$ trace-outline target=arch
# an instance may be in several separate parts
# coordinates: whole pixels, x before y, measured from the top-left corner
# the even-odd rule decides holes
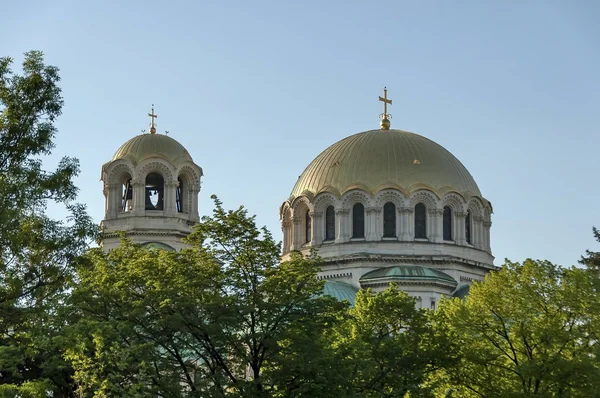
[[[392,202],[387,202],[383,207],[383,232],[384,230],[383,238],[390,238],[397,237],[396,224],[396,205]]]
[[[335,209],[333,205],[331,205],[326,208],[325,215],[325,241],[330,241],[335,240],[336,229],[335,224]]]
[[[467,209],[471,211],[473,213],[473,217],[482,217],[484,213],[483,212],[484,206],[480,199],[477,197],[473,197],[469,200],[468,204]]]
[[[306,210],[312,210],[312,207],[308,198],[304,196],[300,196],[302,197],[298,197],[293,200],[291,206],[294,218],[295,217],[299,217],[297,216],[303,217]]]
[[[415,205],[414,216],[414,223],[415,239],[427,239],[427,206],[422,202],[420,202]]]
[[[379,208],[383,207],[385,203],[390,202],[394,204],[398,208],[404,207],[405,203],[405,197],[400,191],[392,189],[387,189],[377,193],[374,199],[375,207],[379,207]]]
[[[355,203],[352,209],[352,238],[365,238],[365,208],[362,203],[358,202],[359,203]]]
[[[152,171],[145,176],[145,210],[164,210],[165,188],[165,181],[161,173]]]
[[[134,169],[132,164],[127,160],[122,159],[113,162],[106,168],[106,172],[107,180],[105,181],[109,184],[124,184],[123,175],[126,174],[128,175],[128,179],[134,179]]]
[[[337,203],[336,197],[331,193],[324,192],[316,196],[313,202],[313,207],[315,212],[323,212],[330,206],[336,207]]]
[[[370,201],[369,196],[365,191],[359,190],[354,190],[347,193],[342,197],[342,208],[347,209],[351,209],[356,203],[360,203],[364,206],[367,207]]]
[[[465,219],[465,239],[468,244],[472,244],[472,213],[470,208],[467,212]]]
[[[450,206],[444,206],[443,211],[443,240],[448,241],[453,241],[453,212]]]
[[[454,212],[461,213],[465,211],[466,206],[466,202],[464,198],[459,193],[453,192],[445,195],[442,199],[442,206],[448,206]]]
[[[153,172],[160,173],[165,181],[166,182],[173,182],[174,180],[172,168],[165,161],[161,161],[154,159],[150,159],[143,162],[138,166],[137,173],[137,178],[141,181],[145,181],[147,175]]]
[[[420,191],[413,193],[410,198],[413,205],[415,205],[420,202],[424,204],[428,209],[433,209],[437,208],[438,201],[436,196],[433,192],[424,190],[420,190]]]

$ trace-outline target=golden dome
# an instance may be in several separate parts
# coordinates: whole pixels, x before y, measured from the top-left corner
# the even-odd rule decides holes
[[[112,158],[112,162],[119,159],[129,159],[134,165],[149,157],[161,157],[175,164],[187,161],[193,162],[192,158],[186,149],[178,142],[174,139],[166,135],[160,134],[141,134],[131,139],[122,145],[116,152]]]
[[[349,190],[357,188],[363,189],[373,194],[384,188],[396,188],[408,194],[418,189],[429,189],[441,196],[450,191],[457,191],[463,195],[467,193],[481,197],[480,191],[472,176],[459,160],[439,144],[420,135],[405,131],[393,129],[389,130],[372,130],[350,136],[332,145],[321,153],[311,162],[298,179],[290,196],[295,197],[309,193],[315,195],[327,191],[340,195]]]

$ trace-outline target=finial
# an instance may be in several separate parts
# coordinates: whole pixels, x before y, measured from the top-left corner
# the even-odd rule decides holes
[[[381,121],[380,122],[380,126],[382,130],[389,130],[391,125],[391,123],[389,119],[391,119],[391,114],[387,114],[387,104],[392,104],[392,100],[387,98],[387,87],[384,87],[384,97],[379,96],[379,101],[382,101],[384,104],[384,111],[380,116]]]
[[[150,132],[151,134],[155,134],[156,132],[156,128],[155,124],[154,119],[158,117],[154,112],[154,104],[152,104],[152,112],[147,115],[151,117]]]

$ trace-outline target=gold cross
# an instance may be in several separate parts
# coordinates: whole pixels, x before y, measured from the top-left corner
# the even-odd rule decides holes
[[[150,130],[151,134],[155,134],[156,131],[154,119],[158,117],[154,112],[154,104],[152,104],[152,112],[147,115],[151,117],[151,123]]]
[[[387,118],[388,115],[387,110],[387,104],[392,104],[392,100],[387,98],[387,89],[388,88],[384,87],[384,97],[379,96],[379,101],[382,101],[384,104],[384,110],[383,117],[386,118]]]

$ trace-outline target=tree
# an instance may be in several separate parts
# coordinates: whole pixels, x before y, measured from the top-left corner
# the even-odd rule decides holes
[[[67,157],[61,160],[56,170],[50,172],[43,169],[40,156],[51,154],[55,133],[54,120],[60,115],[63,102],[60,94],[58,68],[44,64],[42,52],[33,51],[26,54],[22,65],[23,75],[14,74],[11,68],[13,60],[7,57],[0,59],[0,226],[0,331],[0,396],[45,396],[50,392],[56,396],[70,395],[69,372],[61,358],[53,339],[60,335],[59,324],[54,317],[64,297],[66,281],[70,278],[73,260],[86,248],[96,229],[92,221],[86,214],[84,206],[74,203],[77,191],[72,179],[78,174],[78,161]],[[65,205],[69,215],[66,221],[53,220],[44,213],[49,202]]]
[[[354,397],[387,397],[424,396],[428,394],[427,382],[428,376],[447,362],[449,357],[448,342],[441,336],[435,336],[429,320],[430,311],[416,308],[416,300],[394,286],[390,286],[387,290],[374,294],[370,289],[357,292],[355,307],[350,310],[346,322],[339,326],[331,340],[344,360],[342,368],[350,382]]]
[[[455,342],[461,349],[459,362],[445,371],[459,397],[479,396],[486,397],[539,396],[587,397],[596,395],[600,384],[598,353],[600,305],[590,273],[578,268],[564,269],[545,261],[536,261],[528,259],[523,264],[506,262],[502,270],[488,275],[484,281],[473,285],[466,300],[447,300],[442,303],[437,314],[440,323],[446,326]]]
[[[586,266],[589,270],[600,271],[600,252],[595,252],[590,250],[586,250],[586,256],[582,256],[580,263]],[[600,243],[600,231],[594,227],[593,232],[596,241]]]
[[[256,397],[330,396],[323,391],[337,379],[330,361],[319,359],[321,349],[327,349],[320,339],[324,329],[336,322],[344,305],[321,295],[322,283],[315,278],[319,263],[317,258],[293,254],[291,260],[280,264],[280,248],[266,229],[256,227],[254,217],[249,217],[244,209],[225,211],[216,197],[213,217],[204,217],[187,240],[191,248],[176,252],[144,248],[126,241],[106,255],[99,249],[89,251],[79,269],[79,282],[73,293],[74,305],[80,309],[81,320],[71,331],[67,356],[74,366],[81,396],[115,396],[132,397],[156,395],[174,397],[192,396],[213,397],[233,396]],[[310,359],[298,366],[297,358]]]

